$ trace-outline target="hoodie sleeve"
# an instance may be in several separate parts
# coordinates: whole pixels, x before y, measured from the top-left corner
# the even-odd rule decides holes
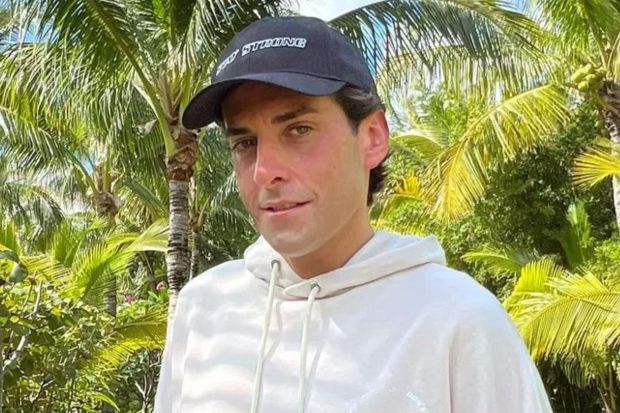
[[[501,305],[496,299],[492,298],[463,313],[453,341],[450,358],[450,377],[451,413],[526,413],[552,413],[546,392],[538,372],[518,332]]]
[[[166,342],[163,354],[159,379],[154,406],[154,413],[181,413],[181,395],[185,353],[189,331],[188,321],[189,317],[189,298],[184,296],[183,292],[181,292],[178,299],[174,317],[168,328]]]

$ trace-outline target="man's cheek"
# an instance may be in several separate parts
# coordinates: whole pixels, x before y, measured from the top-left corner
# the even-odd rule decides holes
[[[252,201],[252,197],[245,186],[238,180],[237,179],[237,184],[240,198],[246,210],[252,215],[254,215],[254,208],[251,206],[253,205]]]

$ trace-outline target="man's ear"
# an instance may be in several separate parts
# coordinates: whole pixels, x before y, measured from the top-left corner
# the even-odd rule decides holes
[[[366,168],[370,170],[379,165],[387,156],[389,148],[389,130],[385,115],[385,111],[378,110],[367,116],[360,124],[358,134],[363,142],[363,157]]]

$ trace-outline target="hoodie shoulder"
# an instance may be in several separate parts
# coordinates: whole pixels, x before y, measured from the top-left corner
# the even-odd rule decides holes
[[[239,259],[237,260],[231,260],[217,265],[203,272],[188,282],[182,289],[179,295],[187,298],[194,295],[204,295],[206,291],[209,291],[211,284],[216,283],[229,282],[235,280],[244,275],[245,271],[244,259]]]
[[[467,273],[437,263],[428,263],[421,274],[417,274],[419,286],[416,290],[423,294],[429,300],[437,304],[436,309],[450,313],[460,319],[479,316],[488,317],[498,316],[503,319],[506,315],[501,303],[492,293]]]

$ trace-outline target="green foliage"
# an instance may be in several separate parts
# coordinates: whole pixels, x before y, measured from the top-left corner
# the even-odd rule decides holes
[[[495,165],[490,172],[489,188],[486,197],[475,207],[475,215],[486,217],[486,225],[495,245],[512,245],[546,254],[564,255],[561,244],[553,234],[565,226],[565,215],[569,205],[579,199],[583,200],[585,209],[590,217],[592,237],[602,239],[609,237],[615,229],[613,222],[613,204],[609,188],[594,188],[590,190],[584,190],[574,187],[571,181],[571,167],[575,158],[597,139],[596,116],[588,106],[583,106],[575,113],[574,120],[546,146],[519,156],[512,162]]]
[[[59,251],[57,242],[51,244],[56,256],[63,258],[63,263],[56,261],[52,255],[26,256],[19,240],[19,235],[12,223],[2,225],[3,243],[0,247],[0,327],[5,334],[0,335],[0,351],[3,363],[14,358],[13,366],[4,374],[4,411],[21,412],[70,411],[74,409],[96,410],[102,403],[114,407],[117,403],[114,396],[115,372],[129,360],[136,351],[146,349],[161,350],[165,339],[166,321],[166,303],[158,297],[165,294],[165,290],[147,296],[141,300],[134,299],[121,306],[117,318],[112,318],[101,310],[92,295],[93,287],[83,288],[89,285],[97,285],[104,274],[127,271],[127,265],[137,253],[165,248],[165,226],[157,223],[141,233],[122,233],[107,238],[104,243],[91,239],[88,229],[74,234],[78,252],[69,254]],[[18,352],[19,344],[23,341],[27,344]]]
[[[594,256],[588,264],[588,269],[603,278],[612,280],[616,280],[620,279],[620,240],[617,236],[598,243],[594,249]]]

